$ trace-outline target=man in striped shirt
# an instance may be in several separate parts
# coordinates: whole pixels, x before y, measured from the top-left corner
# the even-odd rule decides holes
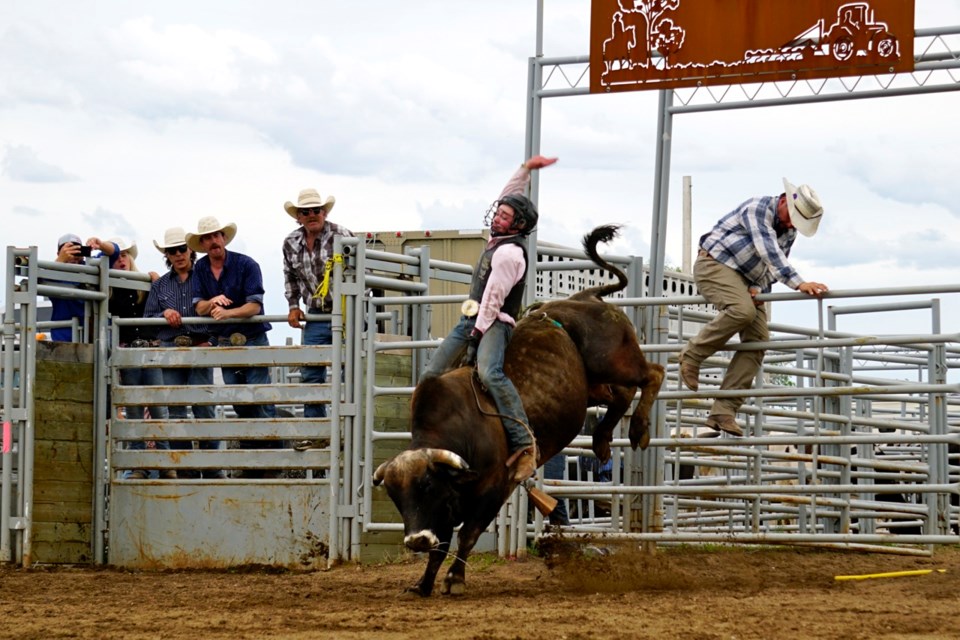
[[[157,250],[164,254],[169,271],[153,282],[145,305],[144,318],[164,318],[168,323],[157,331],[157,335],[162,347],[177,347],[210,346],[210,328],[204,324],[184,324],[182,319],[196,317],[193,299],[193,268],[197,254],[187,246],[184,228],[173,227],[166,230],[163,242],[153,241]],[[212,367],[182,367],[163,369],[163,384],[168,385],[212,385],[214,380]],[[226,478],[225,471],[218,469],[205,469],[198,471],[180,469],[179,478],[196,478],[219,479]],[[191,406],[195,420],[211,420],[215,418],[215,406],[198,404]],[[170,419],[187,420],[187,406],[172,405],[168,407]],[[199,445],[201,450],[217,450],[221,448],[221,440],[199,439]],[[171,441],[171,449],[192,449],[192,443],[188,441]]]
[[[718,313],[680,352],[680,375],[685,385],[695,392],[699,387],[699,372],[702,362],[724,347],[733,335],[739,334],[740,343],[769,341],[768,319],[765,304],[754,299],[760,292],[769,292],[773,282],[779,281],[791,288],[818,297],[828,290],[826,284],[803,280],[789,262],[788,257],[798,232],[809,237],[815,235],[824,211],[815,191],[806,184],[797,188],[784,178],[784,192],[777,197],[766,196],[749,199],[721,219],[710,232],[701,237],[698,258],[694,266],[694,277],[700,293],[717,308]],[[721,383],[720,390],[749,388],[762,364],[764,351],[736,351]],[[743,402],[743,398],[717,398],[706,423],[709,428],[739,436],[744,435],[734,417]]]

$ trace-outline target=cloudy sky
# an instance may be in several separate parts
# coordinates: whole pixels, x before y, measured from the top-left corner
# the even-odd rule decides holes
[[[280,246],[294,224],[281,207],[307,185],[338,198],[331,219],[357,231],[479,228],[487,206],[522,159],[528,57],[535,53],[536,0],[384,2],[215,0],[183,2],[5,0],[0,6],[0,211],[3,245],[36,246],[52,260],[59,234],[131,236],[141,247],[140,269],[161,270],[161,257],[151,246],[169,225],[191,228],[206,214],[239,224],[233,248],[257,258],[264,270],[268,313],[285,313]],[[675,120],[667,262],[679,266],[683,252],[680,220],[682,175],[692,176],[695,237],[748,196],[780,193],[782,176],[815,187],[828,211],[816,239],[800,238],[793,253],[802,276],[841,289],[959,282],[955,246],[960,235],[960,182],[955,175],[960,129],[955,125],[960,93],[681,115]],[[628,225],[616,253],[649,255],[657,97],[650,92],[546,100],[541,149],[561,162],[541,173],[541,239],[573,245],[589,227],[610,221]],[[544,53],[548,56],[588,54],[589,0],[548,0],[545,13]],[[917,0],[916,28],[960,25],[960,0]],[[956,314],[944,322],[947,332],[960,329]]]

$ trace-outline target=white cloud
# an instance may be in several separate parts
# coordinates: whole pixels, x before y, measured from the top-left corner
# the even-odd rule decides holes
[[[124,23],[109,32],[109,38],[119,58],[118,67],[152,86],[154,91],[187,96],[207,93],[223,97],[234,93],[247,84],[257,86],[279,61],[279,56],[268,43],[258,37],[227,29],[205,29],[193,24],[168,24],[158,28],[153,17],[141,17]]]
[[[7,146],[2,163],[3,174],[14,181],[48,183],[65,182],[77,179],[70,175],[57,166],[43,161],[39,158],[34,150],[24,145]]]

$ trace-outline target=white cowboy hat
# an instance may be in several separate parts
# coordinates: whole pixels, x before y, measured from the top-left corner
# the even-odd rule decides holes
[[[308,188],[300,191],[296,205],[289,201],[285,203],[284,207],[288,214],[295,219],[298,219],[298,209],[318,207],[323,208],[327,214],[333,207],[336,201],[334,196],[328,196],[325,201],[321,197],[316,189]]]
[[[118,247],[120,252],[126,251],[131,258],[136,259],[138,254],[138,250],[135,242],[128,241],[126,238],[116,236],[107,239],[107,242],[115,243]]]
[[[237,232],[237,225],[234,223],[220,224],[218,220],[212,216],[208,216],[201,218],[198,224],[198,229],[196,233],[189,232],[185,234],[186,243],[190,249],[202,253],[204,252],[200,243],[200,237],[206,234],[222,231],[225,237],[224,246],[228,245],[234,238]]]
[[[163,243],[158,243],[155,239],[153,242],[154,246],[163,254],[167,248],[186,245],[185,230],[181,227],[172,227],[165,231]]]
[[[783,177],[786,198],[791,224],[803,235],[809,237],[815,235],[823,214],[823,208],[815,191],[809,186],[804,184],[797,188]]]

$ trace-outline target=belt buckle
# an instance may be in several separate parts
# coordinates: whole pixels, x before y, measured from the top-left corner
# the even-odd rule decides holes
[[[480,305],[478,301],[471,299],[469,299],[464,301],[461,307],[461,312],[463,316],[469,317],[473,317],[478,314]]]
[[[144,339],[139,338],[130,342],[130,348],[146,348],[150,346],[149,341]]]
[[[230,335],[229,341],[232,346],[244,346],[247,341],[247,337],[243,334],[238,332]]]
[[[174,338],[174,344],[179,347],[188,347],[193,345],[193,339],[188,335],[179,335]]]

